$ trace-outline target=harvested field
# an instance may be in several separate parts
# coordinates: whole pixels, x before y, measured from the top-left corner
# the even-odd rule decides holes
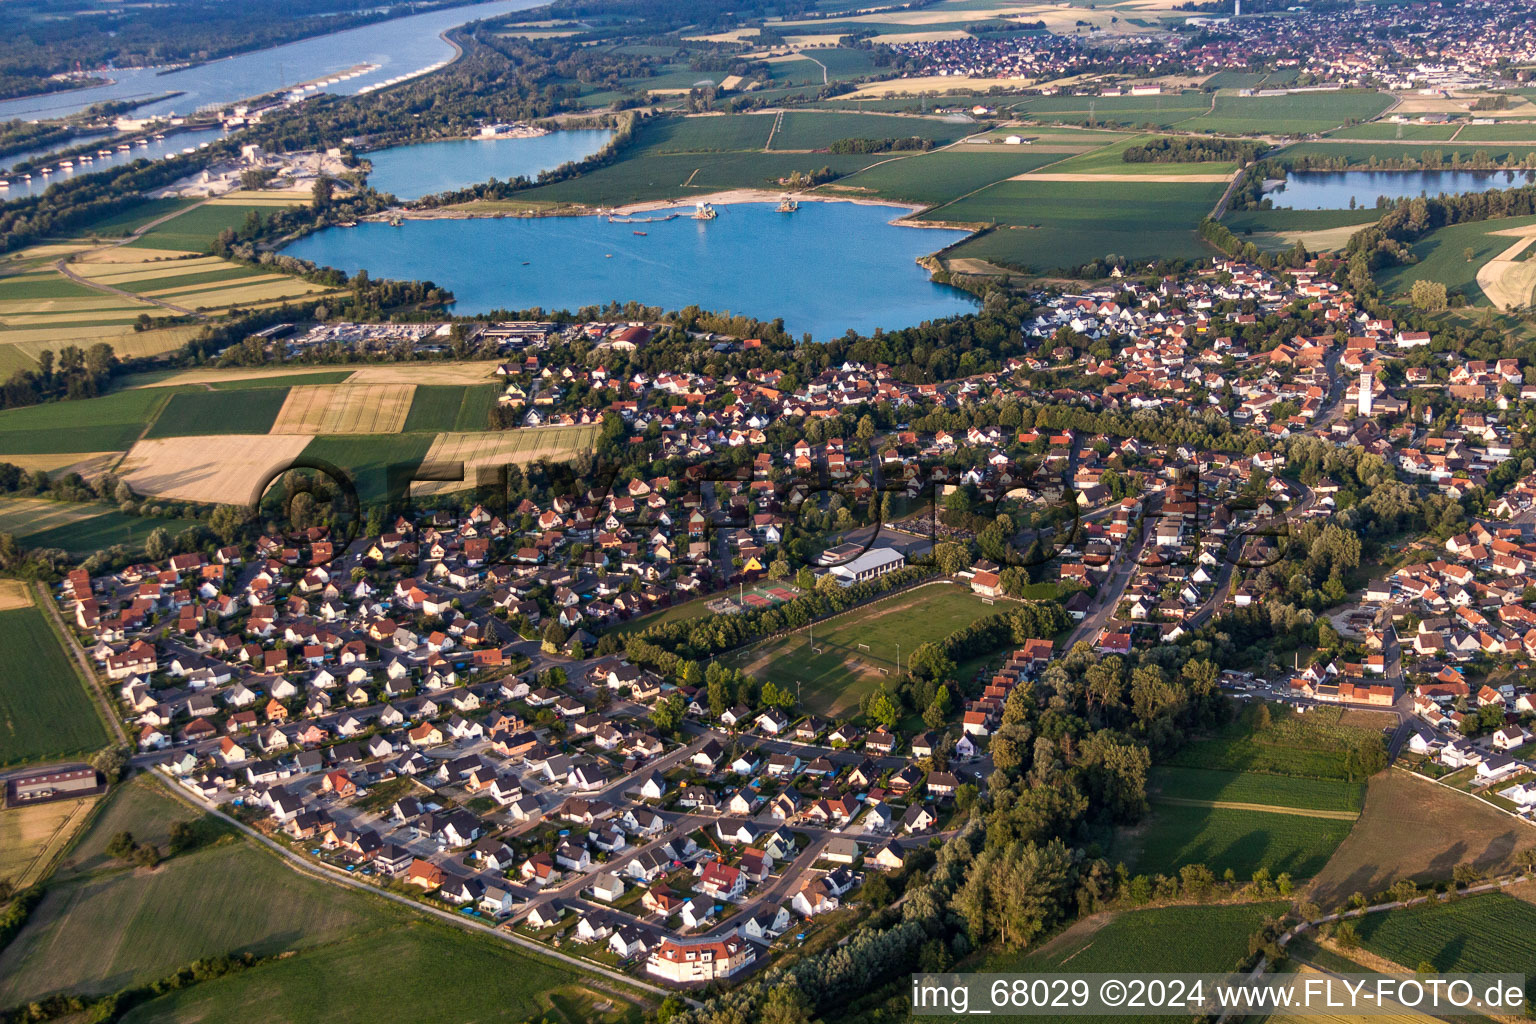
[[[412,485],[412,493],[434,493],[474,486],[476,467],[492,467],[514,463],[523,464],[545,457],[558,461],[592,448],[599,428],[593,426],[580,427],[547,427],[485,432],[446,432],[437,434],[426,456],[426,462],[464,462],[465,480],[461,483],[418,483]]]
[[[30,607],[32,603],[32,592],[29,586],[24,581],[5,579],[0,579],[0,611]]]
[[[414,384],[359,384],[336,385],[305,385],[292,388],[271,428],[272,434],[350,434],[397,433],[401,431],[409,413],[415,389]]]
[[[1536,239],[1536,226],[1496,232],[1497,234],[1516,238],[1515,242],[1479,269],[1476,276],[1477,284],[1492,303],[1501,310],[1509,310],[1531,305],[1536,294],[1536,262],[1526,250]]]
[[[38,498],[8,497],[0,499],[0,533],[9,533],[22,537],[73,523],[99,515],[106,511],[106,506],[46,500]]]
[[[70,800],[63,800],[0,811],[0,879],[6,879],[20,889],[40,880],[51,861],[73,837],[100,798],[93,796]]]
[[[119,475],[139,494],[203,502],[245,504],[260,496],[252,493],[270,471],[296,458],[311,440],[310,434],[276,434],[197,436],[144,440],[135,444],[118,468]]]
[[[1536,831],[1477,799],[1457,793],[1396,768],[1377,775],[1369,783],[1364,810],[1350,834],[1312,883],[1310,897],[1322,906],[1333,906],[1357,891],[1374,895],[1402,877],[1424,882],[1450,878],[1455,867],[1466,862],[1488,872],[1509,866],[1515,853],[1536,846]],[[1446,821],[1456,821],[1455,829],[1445,828]]]
[[[11,454],[0,456],[0,461],[8,462],[28,471],[40,470],[52,474],[59,472],[78,472],[88,480],[100,475],[122,456],[121,450],[91,453],[41,454]]]

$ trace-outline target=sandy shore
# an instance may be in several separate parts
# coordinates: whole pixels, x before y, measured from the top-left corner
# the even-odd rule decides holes
[[[836,196],[811,193],[789,193],[759,189],[733,189],[682,199],[651,201],[596,211],[603,215],[624,216],[658,212],[687,212],[697,203],[708,203],[714,206],[724,206],[757,203],[777,203],[786,194],[799,202],[850,203],[860,205],[885,207],[905,211],[891,222],[920,227],[934,226],[926,224],[913,224],[900,219],[927,208],[922,204],[904,203],[897,201],[856,196]]]

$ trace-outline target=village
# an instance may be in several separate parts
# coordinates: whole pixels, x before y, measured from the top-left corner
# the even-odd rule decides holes
[[[486,325],[504,349],[502,401],[528,426],[618,420],[685,470],[676,477],[614,476],[584,490],[535,491],[506,508],[455,505],[395,518],[383,532],[340,538],[321,527],[98,575],[71,572],[58,600],[131,730],[138,764],[155,767],[198,804],[227,813],[304,856],[594,960],[685,986],[733,977],[814,936],[820,923],[878,879],[928,862],[953,816],[987,786],[989,741],[1012,694],[1080,643],[1104,658],[1171,643],[1220,613],[1263,608],[1293,531],[1330,522],[1349,489],[1327,472],[1296,474],[1288,463],[1371,458],[1454,503],[1512,460],[1513,438],[1499,411],[1534,388],[1514,361],[1422,360],[1430,336],[1357,312],[1349,295],[1308,267],[1273,269],[1222,259],[1209,273],[1043,299],[1025,328],[1041,355],[1010,359],[1002,372],[913,384],[878,366],[847,363],[786,389],[782,370],[715,379],[695,373],[629,374],[544,365],[540,352],[563,332],[602,345],[643,347],[660,324]],[[1536,806],[1529,721],[1536,708],[1519,672],[1536,653],[1536,477],[1525,476],[1436,550],[1381,574],[1334,618],[1346,658],[1222,675],[1229,693],[1285,701],[1299,713],[1330,702],[1395,714],[1392,749],[1530,817]],[[743,688],[751,703],[721,703],[713,683],[742,675],[713,664],[634,660],[646,624],[694,607],[718,620],[788,616],[816,595],[844,590],[859,602],[921,586],[974,595],[1000,609],[1026,606],[1043,585],[1067,614],[1062,633],[1007,647],[963,680],[946,716],[899,729],[857,711],[823,718],[771,684]],[[1178,409],[1263,433],[1269,443],[1246,450],[1143,440],[1081,426],[1029,426],[1013,415],[1043,402],[1128,420]],[[947,412],[972,426],[825,437],[822,422],[882,402],[913,422]],[[327,340],[364,345],[447,336],[443,324],[327,330]],[[1257,348],[1266,323],[1280,317],[1307,325],[1275,348]],[[738,472],[711,471],[712,458],[745,448]],[[722,350],[750,351],[753,341],[718,338]]]

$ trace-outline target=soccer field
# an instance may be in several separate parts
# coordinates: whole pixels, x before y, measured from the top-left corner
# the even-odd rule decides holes
[[[763,681],[770,681],[798,692],[804,709],[829,716],[857,707],[859,697],[896,673],[898,650],[903,662],[920,644],[940,640],[961,627],[1002,609],[989,605],[965,588],[934,584],[905,592],[863,607],[825,624],[752,648],[733,656],[731,663]]]

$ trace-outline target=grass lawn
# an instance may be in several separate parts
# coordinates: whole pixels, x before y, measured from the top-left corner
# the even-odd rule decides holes
[[[147,438],[217,434],[262,434],[270,430],[290,392],[288,386],[261,388],[248,388],[230,392],[195,390],[174,394],[146,433]]]
[[[94,752],[107,744],[108,736],[83,682],[42,608],[30,607],[0,611],[0,766]]]
[[[803,631],[735,655],[730,662],[763,680],[799,689],[806,710],[829,715],[856,707],[859,697],[894,672],[898,643],[904,660],[920,644],[941,639],[964,625],[1009,607],[1004,604],[989,606],[965,588],[937,585],[891,596],[838,618],[814,630],[814,651],[811,633]]]
[[[1150,784],[1163,796],[1186,799],[1260,804],[1311,810],[1342,811],[1359,811],[1363,806],[1366,787],[1364,783],[1290,777],[1181,767],[1158,766],[1151,769]]]
[[[1318,874],[1350,831],[1352,821],[1262,811],[1165,804],[1155,804],[1148,819],[1126,838],[1124,859],[1134,873],[1173,875],[1185,864],[1204,864],[1219,876],[1229,868],[1244,881],[1262,866],[1275,875],[1285,872],[1298,880]]]
[[[997,229],[957,246],[947,255],[983,259],[1038,271],[1077,266],[1111,254],[1136,260],[1160,257],[1199,257],[1212,251],[1196,237],[1195,227],[1208,214],[1225,189],[1221,183],[1117,182],[1065,182],[1006,180],[948,205],[924,212],[924,220],[977,224],[998,223]]]
[[[1435,903],[1366,916],[1355,922],[1364,948],[1414,971],[1421,962],[1431,963],[1438,972],[1525,972],[1536,959],[1536,905],[1503,893],[1490,893],[1443,903]],[[1536,996],[1536,980],[1527,975],[1527,998]]]

